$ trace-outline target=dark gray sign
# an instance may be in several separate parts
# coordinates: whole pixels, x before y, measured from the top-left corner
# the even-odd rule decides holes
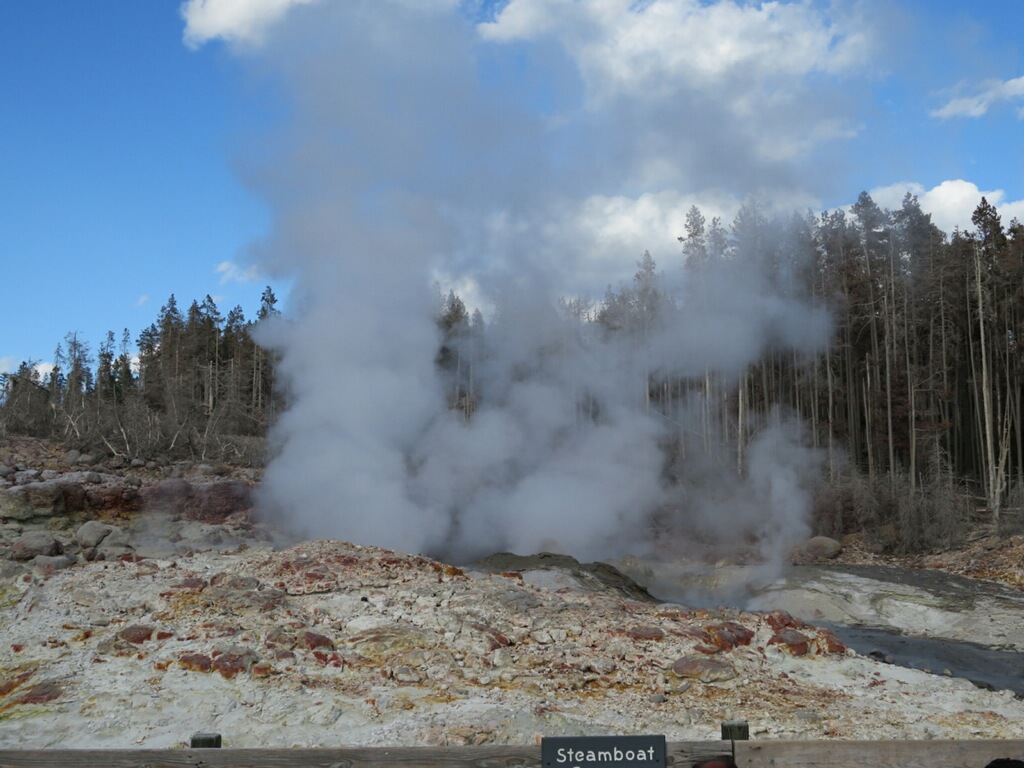
[[[543,768],[666,768],[666,740],[663,735],[655,736],[646,736],[545,737],[541,740]]]

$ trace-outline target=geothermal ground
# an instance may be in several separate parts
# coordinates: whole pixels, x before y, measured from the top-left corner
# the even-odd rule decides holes
[[[896,666],[846,650],[833,634],[779,611],[708,610],[657,602],[564,560],[525,563],[515,571],[460,568],[426,558],[334,540],[274,546],[272,530],[249,521],[236,478],[219,477],[215,468],[188,468],[168,486],[165,468],[67,468],[67,457],[38,444],[9,458],[3,495],[5,560],[0,588],[0,747],[171,747],[183,745],[197,731],[218,731],[228,747],[532,743],[542,735],[662,733],[672,740],[716,740],[722,720],[747,719],[753,738],[855,739],[1022,738],[1024,703],[1009,691],[982,690],[966,680]],[[1013,583],[1024,539],[976,545],[972,566]],[[967,563],[970,556],[947,553],[950,563]]]

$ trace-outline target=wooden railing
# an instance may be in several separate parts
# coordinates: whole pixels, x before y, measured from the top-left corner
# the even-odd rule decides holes
[[[460,747],[268,749],[70,750],[26,750],[0,749],[0,768],[541,768],[541,747],[482,746]],[[741,741],[668,742],[666,763],[675,768],[686,768],[714,758],[731,759],[738,768],[982,768],[998,758],[1024,760],[1024,739],[1020,740],[924,741]]]

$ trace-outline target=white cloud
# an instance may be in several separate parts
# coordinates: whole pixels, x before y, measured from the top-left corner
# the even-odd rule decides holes
[[[142,294],[136,299],[135,304],[136,307],[140,307],[145,305],[151,300],[150,296],[146,294]]]
[[[184,38],[187,45],[195,47],[216,38],[234,42],[259,42],[267,28],[279,20],[294,6],[306,4],[317,0],[190,0],[181,7],[181,13],[186,23]]]
[[[16,362],[14,357],[8,356],[4,356],[0,358],[0,374],[7,373],[14,373],[19,369],[20,364]],[[39,362],[34,365],[34,369],[38,375],[40,379],[44,379],[54,370],[54,364],[51,362]]]
[[[992,80],[982,83],[976,93],[968,96],[953,98],[940,108],[932,111],[930,116],[942,119],[947,119],[953,117],[982,117],[997,103],[1019,99],[1024,99],[1024,76],[1016,78],[1004,81]],[[1024,118],[1024,108],[1018,111],[1018,115]]]
[[[965,232],[973,230],[971,216],[983,197],[997,208],[1004,226],[1014,218],[1024,221],[1024,201],[1007,201],[1004,190],[982,190],[973,182],[958,179],[944,181],[928,190],[922,184],[914,182],[898,183],[872,190],[869,194],[882,207],[892,210],[900,207],[903,196],[908,192],[918,197],[922,210],[932,214],[932,222],[947,234],[951,234],[956,227]]]
[[[493,40],[527,40],[547,36],[556,37],[578,63],[593,97],[621,94],[639,95],[653,87],[660,92],[677,80],[712,88],[739,74],[754,87],[781,76],[801,77],[814,72],[837,73],[860,67],[868,60],[871,46],[867,34],[839,16],[834,17],[808,3],[769,3],[742,5],[731,2],[702,3],[697,0],[654,0],[639,6],[632,0],[511,0],[494,21],[479,25],[483,37]]]
[[[752,161],[773,164],[803,161],[811,151],[857,134],[861,127],[852,119],[854,96],[841,90],[845,76],[874,67],[878,21],[857,16],[858,3],[833,4],[832,8],[813,2],[738,3],[726,0],[708,3],[697,0],[651,0],[640,5],[633,0],[511,0],[494,20],[477,26],[484,40],[493,42],[554,40],[574,63],[583,84],[585,109],[594,115],[609,111],[633,115],[640,131],[674,131],[712,145],[728,141],[742,150],[723,153],[739,163]],[[688,140],[660,135],[649,142],[665,156],[681,156],[670,144]],[[634,179],[637,184],[649,188],[651,179]],[[720,166],[730,161],[718,158]]]
[[[220,276],[220,284],[225,284],[229,282],[249,282],[260,279],[261,274],[259,270],[256,266],[242,267],[230,261],[222,261],[217,266],[215,270]]]

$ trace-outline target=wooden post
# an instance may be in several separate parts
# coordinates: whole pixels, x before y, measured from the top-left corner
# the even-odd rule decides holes
[[[222,738],[220,733],[194,733],[191,737],[190,744],[192,749],[205,748],[222,748]]]
[[[722,740],[749,740],[749,727],[747,721],[726,721],[721,724],[721,728]]]

